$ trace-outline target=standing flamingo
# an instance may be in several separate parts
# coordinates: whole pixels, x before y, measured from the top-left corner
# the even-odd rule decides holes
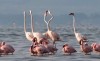
[[[60,41],[61,40],[59,35],[55,32],[52,31],[49,24],[50,24],[50,22],[53,18],[53,17],[49,10],[47,10],[44,15],[44,21],[47,25],[47,33],[46,31],[45,36],[53,41],[53,43],[55,46],[56,48],[56,46],[55,42],[58,41]],[[48,22],[47,23],[45,16],[46,18],[47,14],[50,14],[52,16]]]
[[[76,32],[75,25],[75,18],[74,13],[72,13],[68,14],[73,16],[73,23],[74,33],[76,38],[80,45],[81,45],[81,41],[82,41],[86,42],[87,40],[87,38],[83,35],[80,33]]]
[[[34,37],[33,38],[32,32],[26,32],[26,15],[25,14],[26,14],[24,10],[24,29],[24,30],[26,38],[30,41],[32,41]]]
[[[38,32],[34,32],[33,21],[32,11],[30,10],[31,22],[31,28],[33,36],[36,38],[38,43],[40,43],[40,41],[44,41],[45,38],[42,33]],[[47,39],[47,41],[48,41],[48,40]]]

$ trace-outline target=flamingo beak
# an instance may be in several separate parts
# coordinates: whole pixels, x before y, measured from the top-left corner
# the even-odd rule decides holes
[[[48,12],[48,11],[47,9],[44,15],[47,16]]]

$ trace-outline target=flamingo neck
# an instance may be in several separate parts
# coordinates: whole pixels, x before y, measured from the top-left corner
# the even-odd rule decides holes
[[[26,16],[24,11],[24,32],[26,32]]]
[[[47,28],[49,32],[51,29],[50,30],[50,26],[51,25],[47,24]]]
[[[49,26],[50,21],[50,19],[47,23],[46,18],[44,14],[44,21],[47,25],[47,28],[49,32],[50,30],[50,24]]]
[[[74,33],[76,33],[75,24],[75,16],[73,16],[73,25]]]
[[[50,25],[49,25],[52,19],[53,19],[53,15],[48,22],[47,27],[48,25],[48,30],[50,31],[51,30]]]
[[[44,21],[47,25],[47,27],[48,31],[52,30],[50,28],[50,24],[49,26],[51,19],[52,21],[53,17],[51,14],[52,17],[47,21],[46,20],[46,15],[44,15]]]
[[[34,31],[33,22],[33,18],[32,13],[30,14],[31,18],[31,28],[33,34]]]

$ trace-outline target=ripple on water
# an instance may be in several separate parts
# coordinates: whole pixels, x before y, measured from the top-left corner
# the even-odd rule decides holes
[[[26,39],[24,34],[23,29],[18,29],[14,30],[10,29],[10,31],[9,31],[5,29],[5,30],[0,28],[0,40],[3,40],[7,42],[7,43],[12,45],[12,47],[13,45],[16,51],[15,50],[14,55],[2,56],[0,57],[0,61],[100,61],[100,55],[94,54],[96,53],[89,55],[84,55],[81,51],[80,53],[80,49],[79,44],[78,44],[76,39],[75,38],[74,33],[72,32],[68,29],[69,31],[68,32],[61,30],[61,33],[59,33],[61,37],[62,39],[63,37],[63,41],[59,42],[57,42],[56,41],[58,50],[57,53],[55,55],[51,55],[39,56],[30,56],[30,54],[29,50],[28,50],[31,44],[31,42]],[[100,38],[99,38],[100,35],[98,33],[100,33],[100,30],[99,28],[99,32],[96,32],[95,34],[95,30],[91,30],[93,31],[86,29],[87,31],[84,33],[88,33],[83,35],[85,35],[90,39],[88,40],[92,43],[93,42],[99,42]],[[61,52],[63,44],[64,44],[67,43],[73,46],[77,51],[78,52],[71,55],[63,55],[62,50]],[[85,31],[81,30],[82,32],[86,31],[84,30]],[[57,30],[55,29],[55,31],[59,31]],[[97,35],[98,37],[96,37]]]

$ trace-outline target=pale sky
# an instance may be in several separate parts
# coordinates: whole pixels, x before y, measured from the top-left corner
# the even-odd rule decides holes
[[[31,9],[32,10],[34,14],[40,14],[44,12],[44,10],[49,9],[55,14],[63,14],[69,12],[76,12],[91,13],[96,13],[94,12],[99,13],[100,13],[100,0],[0,0],[0,14],[19,14],[23,12],[24,10],[27,11]]]
[[[90,15],[89,20],[91,21],[88,21],[89,22],[95,23],[94,22],[97,24],[98,23],[99,25],[100,20],[99,22],[100,14],[100,0],[0,0],[0,25],[5,25],[3,24],[7,25],[7,24],[9,25],[10,24],[11,26],[12,22],[17,22],[15,23],[23,25],[23,11],[26,11],[28,14],[30,9],[31,11],[32,9],[33,15],[38,15],[43,16],[44,11],[48,9],[52,12],[53,15],[57,15],[59,17],[54,19],[57,20],[59,19],[59,21],[58,22],[63,24],[68,22],[68,18],[67,20],[68,17],[64,15],[70,13],[70,12],[81,13],[85,14],[86,17],[81,16],[84,18],[82,19],[84,19],[89,16],[86,15]],[[41,22],[40,23],[44,21],[40,20],[44,18],[39,18],[38,20],[38,16],[36,19],[36,17],[34,18],[37,22],[37,23]],[[91,14],[95,14],[95,13],[97,14],[92,16]],[[88,22],[87,21],[88,19],[87,18],[85,21]],[[63,14],[64,16],[64,17],[62,16]],[[62,21],[60,21],[61,18]],[[60,18],[59,16],[60,14]],[[58,21],[54,21],[56,22]],[[96,18],[97,17],[99,18]]]

